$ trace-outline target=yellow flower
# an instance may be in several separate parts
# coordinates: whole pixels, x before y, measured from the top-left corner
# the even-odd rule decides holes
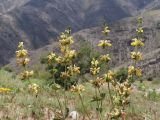
[[[137,77],[141,77],[142,75],[142,69],[138,68],[136,70],[136,75]]]
[[[128,74],[131,75],[135,73],[135,67],[133,66],[129,66],[128,69]]]
[[[105,54],[107,55],[102,55],[100,56],[100,60],[104,62],[109,62],[111,59],[109,55],[110,54]]]
[[[69,50],[69,47],[68,46],[64,46],[60,45],[60,50],[63,54],[64,53],[68,50]]]
[[[23,64],[24,66],[28,64],[30,60],[29,58],[25,58],[23,62]]]
[[[34,83],[32,85],[31,83],[28,87],[29,91],[37,94],[40,87],[38,87],[40,86]]]
[[[142,27],[138,28],[137,27],[136,31],[138,34],[142,34],[144,31]]]
[[[107,74],[104,74],[104,77],[107,82],[112,81],[110,80],[114,80],[116,75],[113,71],[109,70]]]
[[[94,59],[92,59],[91,64],[93,66],[97,67],[99,63],[98,60]]]
[[[105,26],[103,31],[101,32],[106,35],[110,32],[110,31],[108,26]]]
[[[52,52],[47,56],[47,58],[49,63],[53,60],[55,60],[56,56],[56,54]]]
[[[66,50],[65,57],[67,59],[73,59],[76,55],[76,51],[74,50],[68,50],[67,52]]]
[[[66,79],[70,77],[70,75],[68,71],[64,72],[61,72],[61,73],[60,77],[64,79]]]
[[[142,75],[142,69],[138,68],[136,68],[133,66],[129,66],[128,69],[128,74],[131,75],[136,75],[137,77],[141,77]]]
[[[98,87],[99,89],[103,84],[104,86],[105,80],[103,78],[97,77],[96,80],[91,80],[91,84],[92,83],[94,87]]]
[[[131,58],[137,61],[139,61],[143,59],[142,54],[143,53],[137,52],[131,52]]]
[[[22,49],[24,46],[23,42],[19,42],[18,47],[20,49]]]
[[[75,65],[73,66],[71,66],[67,67],[68,70],[71,75],[76,74],[80,74],[80,67],[78,67]]]
[[[28,51],[24,49],[16,51],[16,54],[17,58],[22,58],[28,55]]]
[[[0,88],[0,93],[7,93],[11,91],[11,89],[7,88]]]
[[[95,68],[90,68],[90,71],[92,75],[95,75],[99,73],[100,71],[100,67],[93,67]]]
[[[76,86],[72,86],[71,88],[71,92],[74,92],[79,94],[83,92],[85,89],[86,88],[82,85],[78,85]]]
[[[130,44],[135,47],[136,46],[140,46],[138,47],[143,46],[144,46],[144,44],[140,39],[134,38],[132,43]]]
[[[127,86],[126,84],[121,84],[120,84],[118,89],[117,87],[118,92],[120,96],[128,97],[131,93],[132,89],[131,86]]]
[[[21,80],[22,80],[28,79],[33,76],[34,72],[32,71],[27,71],[27,70],[21,73]]]
[[[62,59],[64,59],[60,56],[58,56],[55,60],[57,61],[55,62],[62,63]]]
[[[25,67],[30,61],[30,59],[29,58],[25,58],[23,59],[17,59],[17,64],[20,65],[24,66]]]
[[[128,87],[127,88],[131,87],[131,83],[129,83],[128,79],[124,82],[124,86]]]
[[[74,40],[72,36],[69,36],[64,33],[63,32],[60,36],[60,41],[59,39],[60,45],[65,46],[70,45],[74,43]]]
[[[98,44],[98,46],[103,48],[107,47],[111,47],[112,45],[109,40],[100,40]]]

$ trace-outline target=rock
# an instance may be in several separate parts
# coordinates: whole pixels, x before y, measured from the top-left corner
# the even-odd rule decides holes
[[[72,120],[78,120],[79,118],[79,113],[77,111],[73,111],[71,112],[70,112],[69,116],[71,119]]]

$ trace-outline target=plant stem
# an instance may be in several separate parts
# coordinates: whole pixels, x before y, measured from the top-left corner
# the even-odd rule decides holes
[[[65,118],[64,115],[62,106],[60,100],[58,93],[55,91],[55,94],[60,108],[63,118]]]
[[[101,107],[103,106],[99,105],[102,103],[99,104],[99,101],[95,101],[97,102],[98,112],[98,116],[100,116],[100,120],[102,120]],[[100,92],[98,88],[95,88],[96,97],[98,97],[97,89],[99,92],[100,95]]]
[[[85,108],[81,94],[79,94],[79,97],[81,101],[82,106],[84,110],[84,111],[86,114],[89,120],[91,120],[91,119],[86,109]]]
[[[66,93],[65,89],[63,93],[64,99],[64,104],[66,110],[67,107],[67,100]],[[66,114],[65,117],[67,116]]]
[[[103,108],[102,110],[103,104],[103,98],[100,102],[100,107],[102,111],[100,111],[101,120],[103,120],[103,115],[102,117]],[[101,94],[99,87],[98,90],[99,94]]]
[[[99,110],[99,104],[97,100],[96,101],[97,105],[96,111],[97,113],[98,119],[99,117],[99,112],[97,112]],[[97,89],[95,87],[96,100],[97,98],[98,97],[97,94]],[[98,107],[98,110],[97,109]]]
[[[108,88],[109,92],[110,100],[112,104],[112,109],[110,111],[114,108],[113,99],[112,98],[110,86],[108,81]]]

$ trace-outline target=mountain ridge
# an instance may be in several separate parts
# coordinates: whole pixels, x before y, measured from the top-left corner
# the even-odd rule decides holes
[[[118,20],[132,15],[131,13],[135,11],[136,14],[138,8],[139,9],[144,8],[147,4],[151,4],[152,0],[143,0],[139,3],[138,0],[131,0],[127,1],[123,0],[107,0],[109,1],[103,0],[98,1],[96,0],[44,0],[22,0],[20,3],[20,0],[10,0],[4,1],[5,6],[9,6],[13,4],[10,3],[15,3],[10,7],[3,7],[8,9],[1,11],[0,20],[1,25],[0,28],[1,33],[0,44],[1,46],[5,45],[4,50],[0,52],[0,58],[1,56],[0,64],[3,65],[9,62],[9,58],[13,57],[16,46],[19,41],[24,41],[27,47],[34,50],[42,47],[53,42],[59,33],[63,31],[66,27],[71,26],[74,32],[83,29],[92,27],[97,26],[101,24],[105,21],[110,22],[114,22]],[[2,7],[2,2],[0,2],[0,3]],[[9,50],[6,46],[9,46]]]

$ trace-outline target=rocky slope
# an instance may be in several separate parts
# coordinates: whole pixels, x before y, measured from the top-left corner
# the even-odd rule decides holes
[[[159,74],[160,72],[160,34],[159,36],[160,28],[160,23],[159,25],[160,17],[160,12],[159,10],[155,10],[155,11],[150,12],[143,15],[144,23],[144,31],[145,29],[144,39],[145,45],[143,49],[141,50],[144,54],[144,60],[138,65],[143,66],[144,72],[146,75],[153,76],[160,76]],[[113,67],[115,68],[119,68],[131,64],[130,59],[130,54],[129,54],[133,49],[134,48],[130,47],[130,44],[132,40],[136,35],[135,36],[136,22],[136,18],[134,17],[130,18],[129,18],[121,20],[111,25],[111,33],[107,39],[110,39],[113,44],[113,48],[110,51],[113,56]],[[80,38],[87,40],[88,40],[94,45],[96,45],[100,39],[104,39],[104,36],[100,35],[101,28],[93,28],[93,29],[89,29],[83,30],[77,33],[76,32],[76,36],[80,36]]]
[[[58,33],[64,30],[67,26],[71,26],[74,32],[78,31],[78,30],[99,25],[105,21],[109,22],[113,22],[122,18],[133,15],[139,10],[143,8],[147,5],[151,3],[153,0],[122,0],[1,0],[0,3],[0,45],[4,47],[2,49],[0,52],[0,65],[7,63],[9,58],[13,56],[17,43],[22,40],[26,43],[28,47],[32,49],[36,49],[48,44],[54,40]]]

